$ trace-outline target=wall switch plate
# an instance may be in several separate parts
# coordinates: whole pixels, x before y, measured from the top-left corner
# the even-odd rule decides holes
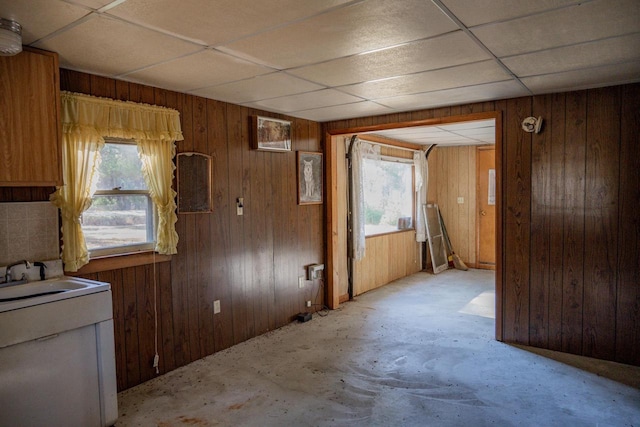
[[[306,307],[311,307],[311,301],[306,301]]]
[[[237,198],[237,203],[236,201],[237,207],[237,214],[238,216],[242,216],[243,215],[244,199],[242,198]]]
[[[220,313],[221,309],[220,304],[220,300],[215,300],[214,303],[214,314],[216,314]]]
[[[305,276],[299,276],[298,280],[298,284],[299,288],[303,288],[305,283]]]
[[[464,197],[458,197],[457,199],[457,203],[460,204],[464,204]]]

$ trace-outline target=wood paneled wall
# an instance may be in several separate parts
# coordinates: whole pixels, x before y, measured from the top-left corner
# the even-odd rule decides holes
[[[366,237],[366,253],[364,259],[354,262],[354,296],[358,295],[377,288],[403,277],[419,272],[421,269],[420,244],[415,241],[415,230]]]
[[[476,248],[476,146],[464,146],[460,147],[436,147],[429,156],[429,171],[435,175],[435,179],[429,181],[430,193],[435,190],[435,197],[428,200],[438,204],[455,252],[468,266],[473,266],[477,263]],[[458,197],[463,197],[464,201],[461,205],[457,201]]]
[[[179,110],[185,140],[177,143],[177,152],[195,151],[213,156],[213,214],[178,214],[177,231],[179,235],[178,253],[169,262],[156,264],[160,369],[163,373],[291,322],[299,312],[306,311],[305,301],[313,300],[315,310],[321,308],[324,300],[321,279],[298,288],[298,277],[305,274],[305,265],[325,262],[323,205],[297,206],[296,150],[323,151],[321,124],[305,120],[285,117],[213,100],[67,70],[61,70],[61,89],[70,91],[122,100],[165,106]],[[154,308],[153,265],[146,265],[86,275],[91,278],[111,282],[113,289],[119,391],[156,376],[151,364],[154,354]],[[250,150],[249,123],[253,113],[292,120],[293,132],[292,151],[286,154]],[[236,200],[244,197],[244,216],[236,216]],[[221,300],[221,313],[213,315],[213,300]]]
[[[501,293],[503,330],[498,332],[504,341],[529,345],[636,365],[640,365],[640,187],[640,119],[640,84],[620,86],[472,104],[327,123],[326,131],[459,115],[485,111],[497,111],[502,113],[502,152],[495,155],[500,158],[502,210],[501,270],[498,274],[497,290]],[[536,135],[522,132],[521,121],[528,116],[542,116],[545,122],[542,132]]]

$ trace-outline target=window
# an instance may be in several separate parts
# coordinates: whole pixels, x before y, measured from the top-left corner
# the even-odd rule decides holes
[[[90,255],[97,256],[154,249],[154,237],[155,211],[142,171],[142,166],[135,143],[107,141],[101,151],[101,161],[96,172],[97,188],[92,200],[92,206],[82,214],[82,228]]]
[[[363,162],[364,182],[365,228],[365,235],[372,235],[391,232],[401,229],[413,227],[414,196],[413,183],[413,162],[405,162],[400,159],[396,161],[371,159],[365,158]]]

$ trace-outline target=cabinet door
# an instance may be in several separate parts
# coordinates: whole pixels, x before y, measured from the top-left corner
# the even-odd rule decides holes
[[[0,185],[9,186],[49,186],[61,184],[60,120],[59,116],[60,106],[59,75],[57,54],[29,49],[15,56],[7,57],[0,57]]]

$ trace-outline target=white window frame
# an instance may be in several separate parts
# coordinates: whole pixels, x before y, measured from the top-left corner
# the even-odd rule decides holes
[[[392,156],[382,155],[375,159],[368,158],[369,161],[376,161],[398,163],[406,164],[411,167],[411,177],[412,175],[411,188],[412,206],[411,214],[412,222],[410,227],[406,229],[399,229],[376,232],[367,232],[365,223],[365,237],[372,237],[411,230],[415,230],[415,222],[416,218],[415,205],[416,204],[415,193],[414,164],[413,159],[408,159]],[[366,195],[365,197],[365,204],[366,202]]]
[[[129,253],[154,251],[156,244],[156,234],[158,219],[158,215],[156,207],[151,198],[148,190],[122,190],[118,187],[108,190],[95,190],[92,200],[96,197],[105,196],[143,195],[147,197],[147,211],[151,213],[150,218],[147,218],[146,231],[147,237],[151,237],[151,240],[144,243],[138,243],[126,245],[103,247],[88,250],[91,258],[125,254]],[[137,145],[135,141],[125,139],[113,138],[105,138],[105,147],[107,144],[130,145]]]

